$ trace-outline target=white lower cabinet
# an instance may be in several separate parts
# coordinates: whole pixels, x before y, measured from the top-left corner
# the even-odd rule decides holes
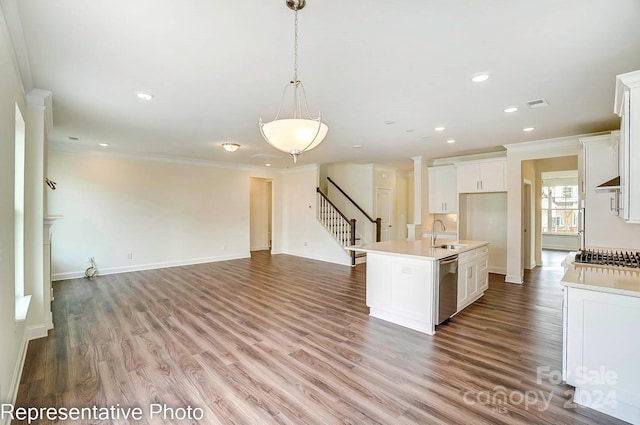
[[[369,253],[367,255],[367,282],[366,303],[370,308],[370,315],[377,318],[401,325],[424,333],[435,334],[434,311],[434,285],[435,261],[431,259],[424,259],[410,258],[380,253]]]
[[[488,286],[488,245],[480,248],[460,254],[458,260],[458,287],[457,310],[458,312],[481,297]]]
[[[637,337],[640,333],[640,297],[636,297],[567,287],[564,308],[564,350],[563,375],[569,385],[576,387],[573,402],[586,406],[634,424],[640,424],[640,368],[638,364],[638,353],[640,353],[640,341]]]

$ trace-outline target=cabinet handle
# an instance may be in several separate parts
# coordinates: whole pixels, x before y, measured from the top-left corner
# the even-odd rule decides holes
[[[471,278],[473,277],[473,267],[470,267],[466,270],[468,270],[467,274],[468,276],[466,277]]]
[[[479,184],[479,180],[478,182],[477,180],[476,185],[477,190],[479,190],[480,189]]]
[[[614,202],[615,204],[615,197],[611,197],[613,198],[610,198],[610,211],[614,211],[615,209]]]
[[[483,181],[480,181],[480,189],[483,190]]]
[[[446,211],[447,209],[447,205],[446,201],[443,205],[443,211]]]

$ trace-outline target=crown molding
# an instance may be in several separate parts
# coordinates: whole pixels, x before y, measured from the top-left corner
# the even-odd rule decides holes
[[[10,40],[13,59],[20,77],[23,93],[28,93],[32,91],[34,87],[33,81],[24,34],[21,22],[17,0],[0,0],[0,7],[5,25],[9,41]]]
[[[271,175],[283,174],[286,170],[270,167],[230,163],[198,159],[168,156],[141,152],[127,152],[108,149],[97,150],[93,148],[86,147],[65,142],[61,142],[50,140],[48,146],[48,151],[83,156],[123,159],[156,162],[193,165],[216,168],[227,169]]]
[[[27,104],[30,106],[34,106],[42,109],[44,113],[45,124],[45,128],[48,134],[53,130],[52,98],[52,92],[44,90],[38,89],[34,89],[26,95]]]
[[[523,152],[546,150],[555,150],[561,148],[570,148],[574,147],[581,148],[580,139],[586,137],[596,136],[604,134],[609,134],[612,132],[608,131],[609,132],[601,132],[577,135],[534,141],[503,145],[507,150],[508,154]]]

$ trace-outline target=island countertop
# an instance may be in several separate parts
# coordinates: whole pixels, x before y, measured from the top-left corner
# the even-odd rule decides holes
[[[483,241],[440,239],[436,240],[436,246],[447,244],[464,245],[458,249],[447,249],[432,247],[430,239],[412,240],[404,240],[392,240],[351,246],[347,249],[359,252],[387,254],[396,256],[409,257],[431,260],[437,260],[472,250],[489,244],[489,242]]]

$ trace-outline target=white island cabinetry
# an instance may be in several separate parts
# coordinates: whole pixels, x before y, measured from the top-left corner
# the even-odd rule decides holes
[[[435,333],[438,309],[439,261],[454,256],[459,256],[473,251],[474,264],[479,265],[482,254],[486,260],[487,242],[459,240],[446,242],[459,246],[458,250],[432,247],[429,240],[392,240],[351,247],[352,251],[367,252],[366,273],[366,301],[371,316],[431,335]],[[482,283],[475,288],[475,299],[482,295],[487,287]],[[486,273],[486,266],[481,273]]]
[[[370,315],[385,320],[416,330],[430,334],[434,334],[434,314],[432,302],[434,295],[434,261],[401,257],[375,253],[367,253],[367,288],[366,301],[370,309]]]
[[[463,253],[459,255],[457,311],[460,311],[475,301],[482,296],[488,287],[488,245],[480,248]]]

